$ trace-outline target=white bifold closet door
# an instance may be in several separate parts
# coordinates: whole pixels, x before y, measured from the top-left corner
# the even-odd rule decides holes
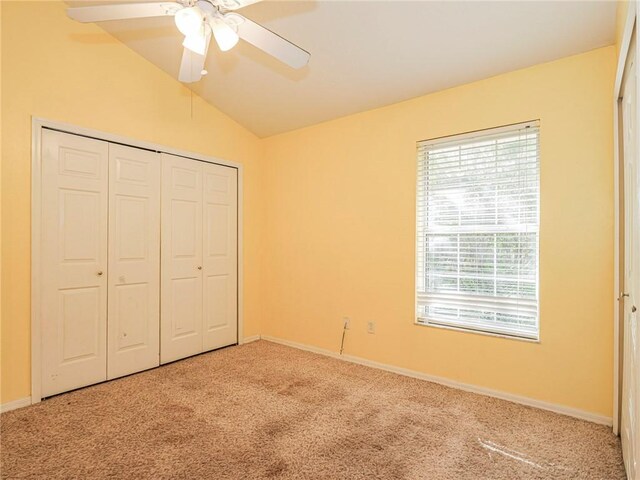
[[[153,367],[159,364],[160,209],[160,154],[79,136],[43,129],[42,140],[42,209],[41,256],[42,396],[48,396]]]
[[[40,298],[42,350],[42,393],[44,397],[140,371],[205,351],[237,343],[237,169],[45,129],[42,134],[42,162],[40,270]]]
[[[115,378],[159,365],[159,313],[160,257],[160,192],[161,168],[160,155],[154,152],[113,144],[109,144],[109,218],[108,317],[108,379]]]
[[[48,130],[42,132],[42,210],[41,277],[42,395],[47,396],[106,380],[107,376],[107,274],[108,156],[109,143]]]
[[[162,270],[161,293],[161,364],[209,350],[237,343],[237,169],[205,163],[167,154],[162,154]]]
[[[162,154],[162,240],[161,321],[161,362],[164,363],[189,356],[202,351],[202,163],[180,157]]]
[[[238,336],[237,325],[237,217],[237,169],[213,164],[203,163],[203,350],[209,350],[235,344]]]

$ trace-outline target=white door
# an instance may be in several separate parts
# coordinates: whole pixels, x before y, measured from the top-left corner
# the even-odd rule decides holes
[[[202,202],[203,198],[202,179],[202,162],[162,153],[162,221],[161,338],[161,364],[202,352]]]
[[[237,169],[213,164],[203,164],[204,205],[203,210],[203,317],[204,323],[203,350],[209,350],[237,343]]]
[[[109,245],[108,294],[108,378],[110,379],[154,367],[159,365],[159,320],[160,310],[159,301],[160,279],[160,194],[161,160],[160,154],[140,149],[113,144],[109,144]]]
[[[630,53],[626,63],[621,103],[622,109],[623,148],[624,164],[624,205],[625,227],[624,308],[623,371],[622,398],[621,435],[623,455],[628,478],[634,480],[640,478],[640,407],[640,329],[638,319],[640,303],[640,167],[638,159],[637,76],[636,35],[632,39]]]
[[[42,396],[48,396],[106,380],[107,263],[108,143],[48,130],[42,130],[42,221],[41,268]]]

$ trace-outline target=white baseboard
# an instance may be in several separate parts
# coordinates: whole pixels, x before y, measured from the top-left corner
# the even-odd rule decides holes
[[[254,336],[244,337],[242,343],[243,344],[245,344],[256,341],[261,339],[261,336],[259,335],[252,335]]]
[[[265,335],[256,335],[243,338],[243,345],[260,339],[299,349],[345,361],[387,371],[394,373],[451,387],[470,392],[489,396],[532,407],[538,408],[608,426],[612,426],[612,418],[578,409],[512,394],[488,388],[459,382],[442,377],[435,376],[416,371],[382,363],[350,355],[339,355],[339,353],[316,347]],[[9,411],[31,405],[31,397],[25,397],[0,405],[0,413]]]
[[[31,405],[31,397],[27,397],[8,402],[0,405],[0,413],[2,413]]]
[[[470,392],[498,398],[504,400],[553,412],[612,427],[612,418],[582,410],[530,398],[488,388],[459,382],[442,377],[434,376],[420,372],[382,363],[350,355],[340,355],[339,353],[266,335],[262,335],[261,339],[322,355],[366,366],[383,370],[418,379],[427,381]]]

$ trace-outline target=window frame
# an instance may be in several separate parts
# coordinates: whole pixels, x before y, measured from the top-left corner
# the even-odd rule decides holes
[[[434,138],[416,142],[416,213],[415,217],[416,227],[415,248],[414,325],[495,337],[534,343],[541,343],[540,286],[540,246],[541,224],[540,218],[541,188],[541,155],[540,140],[541,136],[540,119],[528,121]],[[531,335],[514,333],[510,333],[496,329],[468,326],[456,325],[445,320],[433,318],[419,314],[419,303],[418,276],[420,269],[418,261],[420,254],[420,236],[425,234],[424,230],[420,231],[419,218],[421,188],[419,184],[421,178],[419,171],[421,164],[421,150],[427,147],[462,145],[481,141],[487,137],[517,132],[530,127],[536,128],[538,137],[537,166],[538,183],[537,187],[537,227],[535,247],[536,251],[536,262],[535,266],[536,282],[535,288],[536,316],[536,335]]]

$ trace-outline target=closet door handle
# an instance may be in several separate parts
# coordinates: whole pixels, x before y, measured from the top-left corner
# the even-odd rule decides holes
[[[97,274],[98,276],[102,276],[103,275],[103,271],[98,271]]]
[[[198,270],[202,270],[202,266],[198,266],[197,268]]]

